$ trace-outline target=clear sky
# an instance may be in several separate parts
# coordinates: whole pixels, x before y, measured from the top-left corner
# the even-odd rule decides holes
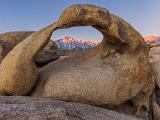
[[[2,33],[10,31],[18,31],[37,30],[57,20],[62,10],[72,4],[77,3],[88,3],[107,8],[110,12],[115,14],[121,17],[127,21],[135,27],[143,36],[150,35],[160,35],[160,0],[0,0],[0,33]],[[53,34],[53,39],[56,39],[61,38],[67,36],[73,36],[74,38],[81,39],[91,40],[91,39],[95,40],[99,40],[103,37],[102,36],[99,32],[90,27],[75,27],[77,28],[72,28],[63,30],[59,30]]]

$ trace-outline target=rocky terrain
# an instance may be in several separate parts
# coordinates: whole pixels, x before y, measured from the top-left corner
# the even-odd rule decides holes
[[[2,34],[0,34],[0,63],[5,57],[14,47],[25,39],[33,33],[35,32],[31,31],[24,31],[18,32],[19,31],[15,32],[9,32]],[[52,40],[50,40],[47,46],[42,50],[38,53],[37,54],[35,58],[35,61],[38,66],[42,66],[52,61],[53,60],[57,59],[59,56],[57,47],[54,41]]]
[[[133,116],[129,116],[125,114],[97,107],[89,106],[91,105],[86,105],[78,103],[74,103],[61,101],[58,101],[46,99],[42,99],[27,97],[0,97],[0,120],[144,120]]]
[[[0,36],[0,57],[1,61],[0,66],[0,119],[9,120],[13,119],[20,120],[26,119],[35,120],[47,119],[64,120],[145,120],[159,120],[160,116],[160,95],[159,62],[159,44],[154,42],[149,42],[146,44],[143,37],[128,23],[122,19],[110,13],[107,9],[92,5],[84,4],[77,4],[69,7],[64,10],[57,21],[35,32],[27,32],[5,33]],[[58,29],[74,27],[77,26],[91,26],[103,34],[104,39],[93,49],[82,53],[75,54],[71,56],[58,59],[58,55],[54,56],[57,52],[57,47],[53,41],[50,46],[47,44],[51,42],[50,38],[53,32]],[[78,43],[71,38],[64,40],[58,40],[58,46],[65,42],[70,43],[63,48],[75,49]],[[82,49],[86,49],[86,44],[92,47],[92,44],[88,42],[84,44],[81,40]],[[40,52],[43,52],[42,59],[37,59]],[[43,64],[43,67],[38,67],[39,63]],[[54,59],[51,57],[53,54]]]

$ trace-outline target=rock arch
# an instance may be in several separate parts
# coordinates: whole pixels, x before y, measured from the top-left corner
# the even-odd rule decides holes
[[[144,105],[148,111],[149,109],[149,100],[152,93],[154,84],[148,60],[148,50],[142,36],[129,24],[120,18],[109,13],[106,9],[92,5],[80,4],[79,4],[68,7],[62,14],[57,22],[36,32],[15,47],[6,57],[0,65],[0,93],[3,95],[26,95],[31,92],[30,96],[48,97],[69,101],[81,102],[89,104],[98,105],[116,106],[128,100],[133,100],[138,109],[138,110]],[[33,59],[35,54],[47,44],[52,32],[58,29],[72,27],[76,26],[91,26],[100,31],[104,37],[101,43],[93,50],[89,52],[53,62],[40,70],[39,75]],[[32,89],[34,85],[34,89]]]

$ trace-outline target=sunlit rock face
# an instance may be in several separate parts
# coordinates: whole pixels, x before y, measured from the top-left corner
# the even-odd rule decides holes
[[[64,10],[57,22],[59,28],[66,28],[78,26],[92,26],[103,34],[104,38],[100,44],[99,44],[93,49],[89,51],[59,60],[51,63],[47,65],[40,70],[40,75],[37,86],[36,86],[31,95],[34,96],[49,97],[62,100],[69,101],[80,102],[99,106],[104,105],[112,107],[115,107],[129,100],[132,100],[133,104],[139,108],[143,106],[147,109],[150,103],[149,104],[150,95],[152,94],[154,86],[154,82],[152,78],[152,75],[148,59],[148,50],[145,42],[142,36],[130,25],[126,22],[120,18],[116,16],[111,14],[105,9],[98,7],[90,5],[74,5]],[[69,43],[73,42],[73,38],[66,41]],[[145,91],[145,94],[142,93]]]
[[[149,112],[150,108],[150,96],[152,95],[154,87],[154,82],[148,58],[148,48],[142,36],[128,23],[122,19],[110,13],[107,9],[92,5],[82,4],[77,4],[69,7],[63,11],[58,21],[33,33],[9,52],[0,65],[0,73],[1,77],[0,82],[0,95],[27,95],[39,97],[48,97],[54,99],[62,100],[66,101],[84,103],[97,106],[103,106],[113,109],[125,102],[130,101],[135,109],[137,115],[141,115],[141,111]],[[91,26],[102,33],[104,37],[100,44],[99,44],[92,50],[52,62],[47,65],[38,71],[37,67],[35,64],[34,59],[38,52],[47,45],[52,33],[57,29],[75,27],[76,26]]]

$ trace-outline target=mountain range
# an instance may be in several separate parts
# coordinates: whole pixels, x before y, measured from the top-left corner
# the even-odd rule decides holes
[[[90,49],[95,48],[100,41],[96,41],[92,40],[89,41],[81,40],[74,39],[73,37],[69,36],[67,37],[66,37],[62,39],[56,40],[55,42],[60,50],[61,53],[63,53],[67,51],[79,51],[77,52],[82,51],[80,52],[85,51],[86,51]],[[155,41],[160,42],[160,36],[146,36],[144,37],[145,41]]]
[[[98,43],[99,42],[95,41],[91,40],[92,41],[78,40],[73,38],[69,36],[70,37],[66,37],[63,39],[56,40],[55,42],[60,50],[63,51],[86,51],[90,49],[95,48]]]

